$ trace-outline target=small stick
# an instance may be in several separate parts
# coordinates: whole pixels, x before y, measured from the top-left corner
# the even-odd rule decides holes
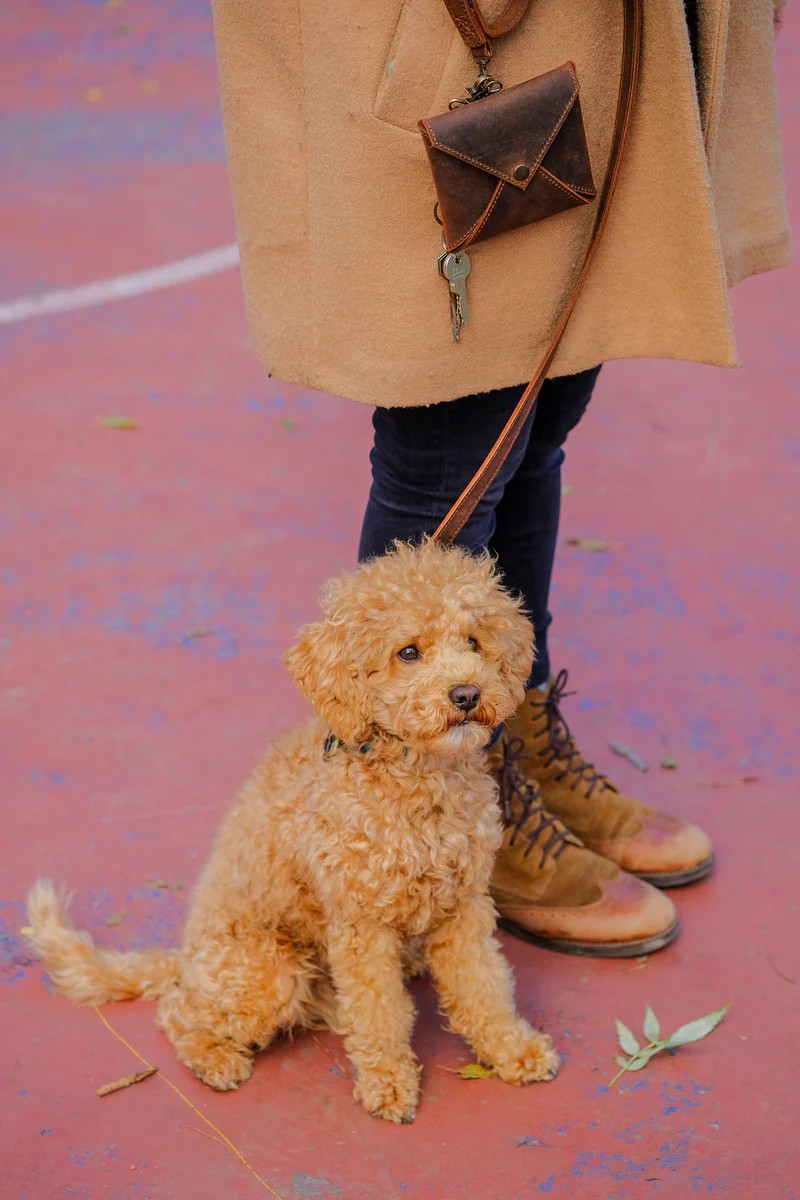
[[[153,1066],[139,1072],[134,1073],[108,1083],[96,1089],[96,1094],[101,1097],[109,1094],[129,1087],[153,1075],[158,1071],[157,1067]]]
[[[747,786],[759,782],[759,777],[748,775],[737,779],[725,780],[706,780],[682,781],[678,786],[687,787],[697,787],[726,788]]]
[[[613,753],[628,760],[632,765],[642,772],[648,772],[648,765],[633,749],[626,745],[609,739],[609,746]]]

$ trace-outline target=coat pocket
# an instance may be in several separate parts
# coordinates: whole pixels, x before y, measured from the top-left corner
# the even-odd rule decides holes
[[[373,116],[382,121],[416,133],[418,121],[434,112],[448,58],[455,40],[461,40],[443,4],[424,0],[402,0],[397,23],[382,66],[373,106]]]

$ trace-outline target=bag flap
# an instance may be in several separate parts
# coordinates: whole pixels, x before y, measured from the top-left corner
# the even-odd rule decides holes
[[[524,191],[536,173],[541,162],[574,104],[579,90],[574,64],[570,62],[535,78],[434,117],[419,122],[420,128],[428,137],[435,148],[471,164]]]

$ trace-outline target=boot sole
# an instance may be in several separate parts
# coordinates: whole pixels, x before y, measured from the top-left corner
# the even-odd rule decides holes
[[[621,958],[638,957],[655,952],[671,943],[677,935],[679,924],[677,919],[662,933],[634,941],[618,942],[586,942],[544,937],[527,930],[503,918],[498,918],[498,926],[517,937],[540,947],[563,953],[586,957],[607,958]]]
[[[714,854],[694,867],[679,871],[664,873],[633,873],[638,878],[661,889],[666,889],[683,886],[700,880],[707,877],[712,871],[714,866]]]

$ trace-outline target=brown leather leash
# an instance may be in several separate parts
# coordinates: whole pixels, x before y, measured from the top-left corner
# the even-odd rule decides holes
[[[597,202],[596,217],[584,261],[538,369],[525,390],[502,431],[481,465],[434,533],[433,538],[446,543],[453,542],[500,470],[533,408],[588,273],[606,224],[610,205],[617,183],[623,154],[630,130],[638,82],[642,23],[642,0],[623,0],[623,47],[615,125],[605,180]],[[515,28],[525,15],[531,0],[512,0],[492,25],[485,20],[475,0],[444,0],[452,19],[476,59],[491,57],[491,39]]]
[[[476,59],[484,58],[488,60],[492,55],[491,39],[499,37],[513,30],[527,13],[532,0],[511,0],[497,19],[491,24],[484,15],[475,0],[444,0],[449,12],[459,32]]]

